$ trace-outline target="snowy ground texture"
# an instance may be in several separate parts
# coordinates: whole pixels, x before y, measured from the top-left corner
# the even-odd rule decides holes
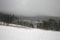
[[[1,24],[0,29],[0,40],[60,40],[60,32],[54,31],[50,31],[38,29],[28,28],[19,28],[7,26],[2,26]]]

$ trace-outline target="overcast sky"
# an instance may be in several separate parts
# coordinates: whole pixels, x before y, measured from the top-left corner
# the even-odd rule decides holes
[[[30,16],[42,15],[55,16],[60,16],[60,0],[0,0],[0,11],[13,13],[17,15],[21,15]]]

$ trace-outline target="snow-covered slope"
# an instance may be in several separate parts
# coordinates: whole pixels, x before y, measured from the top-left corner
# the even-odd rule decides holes
[[[24,28],[19,28],[7,26],[0,26],[0,40],[60,40],[60,32],[53,31],[49,31],[38,29],[26,28],[28,29]]]

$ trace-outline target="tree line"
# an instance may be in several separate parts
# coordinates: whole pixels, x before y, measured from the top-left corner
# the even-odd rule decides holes
[[[53,30],[60,31],[60,20],[56,21],[55,19],[50,19],[52,18],[48,19],[48,21],[43,20],[43,23],[37,23],[37,28],[40,28],[49,30]],[[15,21],[14,17],[15,18],[18,18],[16,16],[8,14],[3,14],[5,13],[0,12],[0,21],[7,23],[8,26],[9,23],[13,23],[13,21]],[[16,20],[19,20],[14,24],[17,24],[25,26],[32,27],[33,29],[33,24],[28,22],[26,22],[20,19],[21,20],[17,19]],[[38,19],[38,21],[39,21],[39,20]]]
[[[43,20],[43,21],[42,25],[43,23],[42,27],[38,26],[38,28],[43,28],[44,29],[51,30],[60,31],[60,20],[56,21],[55,19],[50,19],[52,18],[48,19],[48,21]]]
[[[40,28],[49,30],[53,30],[60,31],[60,20],[56,21],[58,20],[53,19],[49,18],[51,19],[48,19],[48,21],[43,20],[43,23],[37,23],[37,28]],[[22,20],[20,21],[18,21],[17,24],[30,27],[34,28],[33,24],[28,22],[26,22]],[[38,19],[38,21],[39,21],[39,20]]]
[[[0,13],[0,21],[3,22],[7,23],[8,24],[13,22],[15,17],[14,15],[9,14],[1,12]]]

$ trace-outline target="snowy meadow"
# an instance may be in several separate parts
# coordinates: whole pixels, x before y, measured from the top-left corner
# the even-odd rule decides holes
[[[0,26],[0,40],[60,40],[60,32],[54,31],[50,31],[39,29],[27,28],[20,28],[8,26]]]

